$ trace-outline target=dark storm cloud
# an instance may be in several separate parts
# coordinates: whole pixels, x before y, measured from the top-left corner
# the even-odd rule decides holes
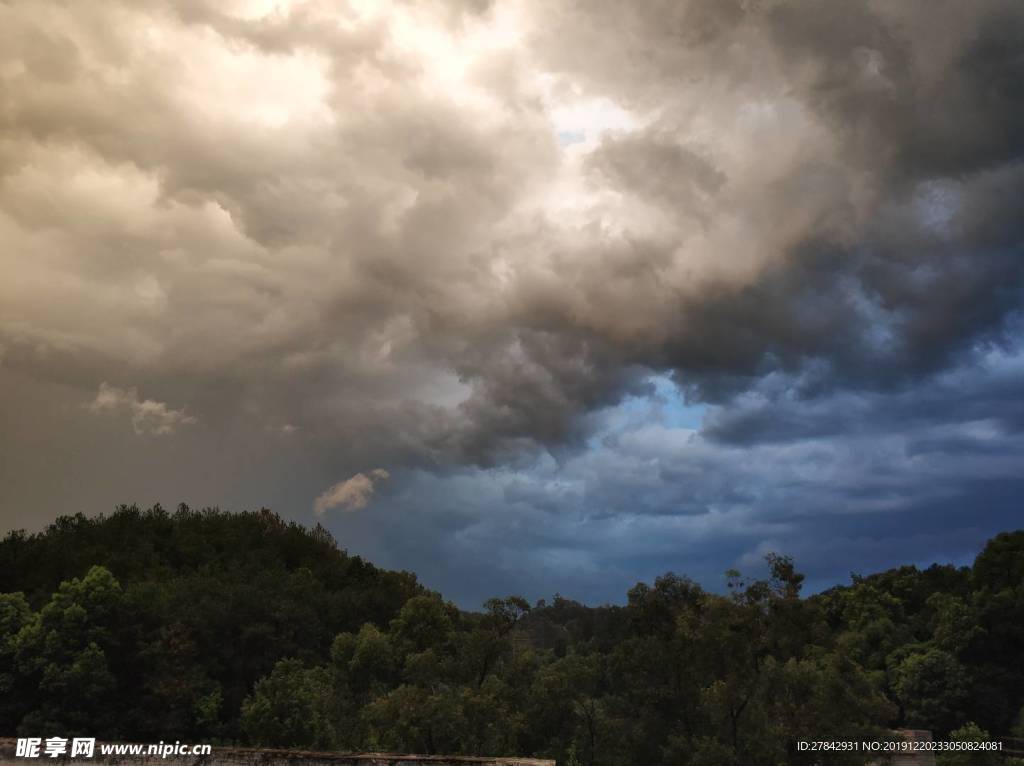
[[[592,601],[621,601],[629,584],[670,570],[690,575],[715,590],[724,587],[723,571],[731,565],[755,574],[763,569],[763,555],[772,551],[793,555],[814,590],[846,580],[850,572],[866,573],[902,564],[968,563],[989,536],[1020,525],[1024,467],[1024,433],[1019,425],[1020,391],[1024,386],[1024,356],[1019,343],[1008,349],[983,349],[912,393],[837,393],[801,403],[790,393],[799,386],[777,377],[732,406],[708,410],[701,430],[665,425],[665,412],[652,405],[605,411],[596,442],[558,464],[543,460],[515,471],[469,471],[446,477],[409,474],[381,508],[382,519],[345,519],[339,532],[365,541],[363,524],[392,541],[378,546],[466,604],[479,604],[489,585],[541,598],[556,588],[565,595]],[[416,546],[400,542],[399,524],[413,524]],[[487,570],[486,584],[477,583],[468,572]],[[437,527],[424,506],[440,512]],[[437,550],[445,551],[442,564],[434,560]]]
[[[826,395],[812,391],[809,396],[806,380],[778,374],[767,376],[755,387],[730,401],[728,405],[713,409],[705,418],[702,433],[711,440],[736,446],[786,442],[837,435],[877,435],[908,432],[927,427],[956,429],[968,424],[985,423],[1001,435],[1024,432],[1024,400],[1021,396],[1024,375],[1016,352],[1022,336],[1020,322],[1011,317],[1007,330],[1016,340],[1008,345],[980,344],[961,354],[956,365],[913,386],[887,391],[839,391]]]
[[[5,314],[7,344],[56,345],[71,370],[82,356],[111,355],[124,388],[166,371],[182,379],[238,377],[235,393],[256,409],[377,432],[412,414],[420,423],[404,430],[427,458],[500,462],[533,445],[579,441],[581,417],[632,390],[640,368],[672,369],[697,398],[720,401],[774,371],[817,371],[819,387],[883,388],[937,371],[977,338],[998,334],[1007,312],[1019,305],[1022,169],[1021,12],[1016,4],[951,5],[943,15],[931,5],[716,3],[562,6],[514,6],[524,35],[500,49],[485,36],[451,76],[433,46],[463,44],[473,29],[502,31],[497,9],[415,5],[372,16],[305,3],[261,15],[259,4],[110,4],[95,12],[19,2],[7,6],[5,230],[19,287]],[[550,115],[568,97],[545,95],[545,90],[613,103],[633,114],[640,128],[607,130],[575,162],[556,150]],[[433,412],[409,381],[448,375],[461,378],[462,399]],[[543,200],[566,189],[581,200],[573,225],[546,211]],[[29,266],[30,252],[46,250],[49,263]],[[83,368],[82,386],[101,382]],[[547,189],[561,175],[567,187]]]
[[[751,278],[691,275],[700,288],[677,296],[667,329],[646,339],[657,342],[645,357],[656,367],[676,368],[681,383],[712,399],[742,390],[773,370],[817,369],[821,386],[886,387],[938,371],[978,337],[998,337],[1008,313],[1020,306],[1022,269],[1020,207],[1024,170],[1021,165],[1024,107],[1023,16],[1017,4],[928,4],[714,3],[624,5],[610,3],[588,6],[595,13],[573,33],[574,13],[556,13],[543,39],[550,61],[583,79],[591,89],[658,112],[655,129],[630,136],[627,156],[620,139],[604,145],[596,156],[626,156],[629,161],[599,165],[619,169],[617,188],[655,205],[676,222],[693,217],[712,228],[724,216],[742,216],[751,230],[746,254],[722,249],[717,258],[755,261]],[[751,104],[780,114],[787,107],[797,115],[791,127],[807,144],[792,152],[792,137],[769,134],[755,138],[761,164],[738,176],[729,170],[730,158],[715,160],[728,146],[728,124],[720,125],[726,135],[705,137],[703,153],[690,150],[720,109],[740,121]],[[773,164],[772,152],[794,155],[771,178],[756,178]],[[776,229],[794,224],[785,242],[762,247]],[[752,197],[728,192],[755,177]],[[681,156],[701,158],[690,170],[680,169]],[[664,151],[662,137],[671,135],[677,155]],[[711,188],[707,199],[695,199],[693,189]]]
[[[561,489],[545,484],[507,485],[497,495],[512,508],[563,508],[571,496],[621,534],[658,534],[646,521],[631,532],[614,524],[628,498],[645,518],[705,520],[721,504],[810,506],[825,500],[796,481],[770,486],[785,460],[829,461],[828,439],[841,437],[883,444],[907,427],[906,454],[987,453],[976,438],[987,421],[1007,440],[1022,427],[1019,401],[990,370],[980,391],[971,371],[1018,333],[1007,324],[1023,304],[1024,9],[1014,2],[686,2],[330,3],[251,0],[77,4],[20,0],[0,5],[0,374],[5,380],[0,451],[20,461],[9,504],[47,510],[123,498],[116,458],[131,450],[115,432],[135,438],[138,486],[161,484],[169,460],[181,466],[180,485],[206,488],[226,504],[301,497],[307,507],[327,488],[379,468],[393,473],[369,505],[401,496],[402,470],[459,476],[481,468],[534,470],[552,455],[556,473],[592,460],[612,476],[623,445],[679,439],[678,433],[606,435],[605,452],[587,457],[602,413],[628,397],[651,396],[650,372],[669,373],[693,404],[712,404],[704,433],[671,464]],[[46,484],[54,466],[20,447],[34,419],[38,451],[67,432],[111,461],[54,490]],[[766,472],[745,477],[722,469],[724,456],[745,447]],[[863,493],[856,468],[838,484],[856,504]],[[247,480],[244,465],[290,465]],[[90,408],[105,392],[118,391],[117,406]],[[579,552],[560,554],[587,570]]]

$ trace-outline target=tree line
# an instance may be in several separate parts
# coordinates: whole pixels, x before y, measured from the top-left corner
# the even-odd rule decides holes
[[[900,727],[931,729],[937,738],[975,740],[1024,732],[1024,530],[995,536],[970,566],[899,567],[805,598],[802,577],[789,557],[768,555],[766,578],[748,578],[730,570],[721,595],[671,573],[631,588],[625,606],[588,607],[559,596],[532,604],[517,596],[490,599],[481,612],[465,612],[419,584],[411,573],[384,571],[341,549],[323,527],[308,529],[267,512],[121,507],[107,517],[65,516],[37,534],[12,531],[0,543],[0,735],[81,735],[140,741],[179,740],[332,750],[538,756],[574,766],[813,764],[821,754],[797,750],[799,740],[886,740]],[[944,764],[1001,762],[984,753],[943,755]],[[829,763],[865,763],[869,753],[830,754]]]

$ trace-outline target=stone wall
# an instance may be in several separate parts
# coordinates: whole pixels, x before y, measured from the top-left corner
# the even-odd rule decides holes
[[[22,766],[52,764],[93,764],[97,766],[555,766],[555,761],[529,758],[490,758],[486,757],[407,755],[376,753],[331,753],[284,750],[214,747],[209,756],[172,756],[166,757],[137,755],[105,756],[100,754],[99,742],[93,758],[51,758],[44,756],[36,758],[15,758],[16,739],[0,738],[0,766]]]

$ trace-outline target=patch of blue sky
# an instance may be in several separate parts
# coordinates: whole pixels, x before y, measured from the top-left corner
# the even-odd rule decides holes
[[[615,406],[607,408],[598,415],[599,426],[588,441],[588,446],[596,450],[607,437],[653,425],[672,430],[700,430],[707,410],[707,405],[687,403],[678,386],[666,374],[653,374],[647,379],[654,389],[651,394],[640,396],[627,396]]]
[[[564,147],[573,144],[586,142],[586,132],[583,130],[564,130],[558,132],[557,136],[559,144]]]
[[[919,184],[914,202],[919,221],[927,228],[941,235],[948,235],[953,220],[960,210],[962,198],[961,186],[958,182],[947,179],[937,179]]]

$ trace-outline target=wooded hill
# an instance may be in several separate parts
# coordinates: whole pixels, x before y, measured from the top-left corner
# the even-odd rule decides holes
[[[464,612],[418,584],[413,573],[384,571],[340,549],[324,528],[306,529],[267,512],[122,507],[108,517],[63,516],[39,534],[9,533],[0,544],[0,735],[81,735],[140,741],[176,740],[349,750],[380,750],[553,757],[566,764],[812,764],[820,754],[796,751],[797,740],[885,739],[892,727],[930,728],[939,738],[973,739],[1024,733],[1024,530],[991,539],[972,567],[899,567],[805,599],[800,593],[803,577],[788,557],[768,556],[769,576],[762,581],[727,572],[727,596],[712,593],[673,573],[630,589],[626,606],[589,607],[558,597],[532,606],[519,597],[492,598],[481,613]],[[830,754],[829,763],[864,763],[867,753]],[[944,763],[985,763],[986,757],[955,755]]]

